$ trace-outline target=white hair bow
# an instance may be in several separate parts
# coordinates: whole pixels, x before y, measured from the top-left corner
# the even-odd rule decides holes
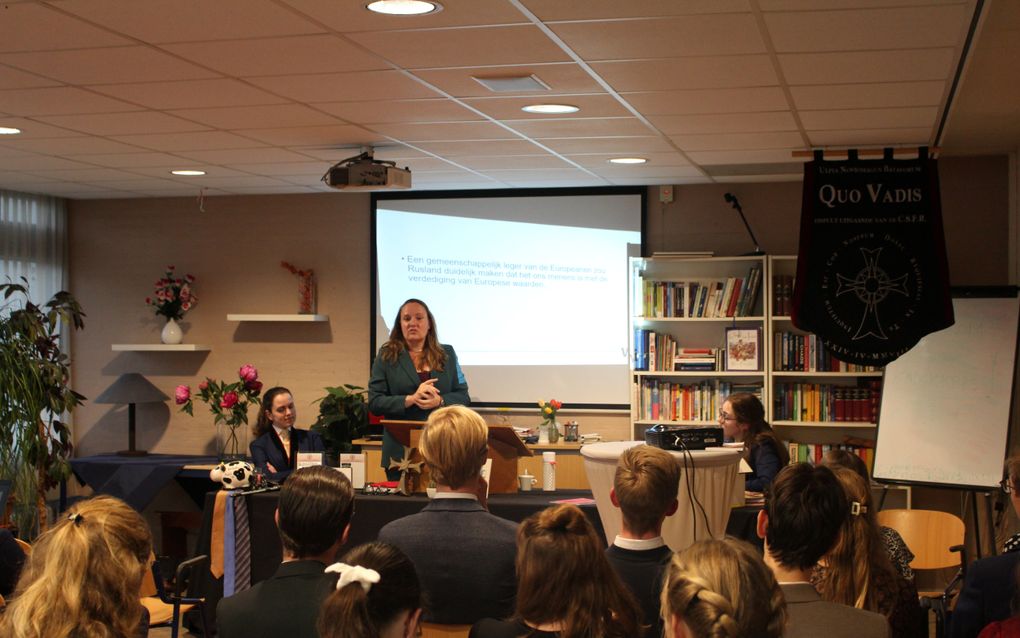
[[[325,568],[325,573],[338,573],[340,576],[336,585],[336,589],[339,590],[348,585],[354,583],[359,584],[367,594],[373,584],[380,582],[380,574],[375,570],[355,565],[349,565],[341,562],[337,562]]]

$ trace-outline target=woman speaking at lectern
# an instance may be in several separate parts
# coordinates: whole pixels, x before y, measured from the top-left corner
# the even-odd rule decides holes
[[[416,299],[409,299],[401,305],[388,340],[380,349],[373,363],[369,385],[369,411],[386,419],[425,421],[434,409],[448,405],[469,405],[468,386],[452,346],[439,344],[435,319],[425,303]],[[382,464],[391,480],[395,480],[397,472],[389,469],[390,459],[402,459],[404,447],[384,429],[382,451]]]

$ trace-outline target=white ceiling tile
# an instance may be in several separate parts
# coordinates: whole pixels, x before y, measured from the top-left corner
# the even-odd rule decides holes
[[[29,172],[62,169],[83,169],[91,167],[83,163],[62,158],[42,155],[20,155],[15,157],[6,157],[0,156],[0,170],[10,170],[24,172]]]
[[[963,4],[936,6],[844,11],[810,11],[775,13],[766,13],[764,18],[776,51],[780,53],[805,52],[915,49],[957,46],[965,36],[968,22],[967,6]]]
[[[59,84],[57,81],[13,68],[5,65],[0,65],[0,89],[13,89],[37,87],[50,86],[55,86]]]
[[[296,175],[321,177],[330,164],[323,161],[322,161],[276,162],[243,164],[244,170],[254,174],[276,176],[283,178]]]
[[[217,131],[207,131],[203,132],[177,133],[171,134],[163,133],[115,136],[116,140],[141,147],[159,151],[171,151],[226,149],[261,147],[264,143],[227,132]]]
[[[320,146],[361,145],[372,145],[385,139],[383,135],[356,126],[339,124],[332,126],[323,126],[255,129],[240,129],[235,132],[246,137],[254,139],[270,145],[285,146]]]
[[[309,157],[287,150],[274,147],[259,148],[212,150],[202,150],[180,151],[180,156],[208,164],[227,165],[239,165],[270,163],[294,162],[304,165],[309,161]],[[248,170],[247,165],[244,170]]]
[[[558,23],[551,25],[551,29],[575,52],[587,61],[603,60],[751,54],[766,53],[766,48],[754,17],[751,13],[737,14],[713,14],[647,19]]]
[[[393,70],[366,72],[307,74],[303,73],[261,77],[250,77],[245,80],[269,91],[304,103],[410,99],[436,97],[435,92],[402,72]]]
[[[3,117],[3,126],[18,128],[22,131],[15,139],[19,140],[42,138],[56,138],[73,137],[81,134],[72,130],[44,123],[33,118]]]
[[[268,38],[172,44],[163,45],[165,49],[192,61],[235,77],[241,77],[288,74],[299,70],[305,73],[317,73],[359,71],[388,68],[385,62],[334,35],[310,35],[279,38]]]
[[[712,13],[733,13],[750,11],[749,0],[645,0],[629,2],[621,2],[617,0],[585,0],[581,2],[565,2],[561,0],[522,0],[522,4],[542,20],[548,21],[565,20],[580,20],[689,15]]]
[[[387,16],[371,12],[364,8],[367,2],[348,3],[354,8],[350,8],[333,0],[282,0],[295,9],[339,32],[374,31],[392,29],[421,28],[433,28],[455,26],[506,24],[526,22],[525,16],[510,3],[473,0],[442,0],[443,11],[414,17]]]
[[[647,160],[647,165],[666,166],[671,167],[688,166],[692,163],[678,152],[641,152],[640,157]],[[593,153],[589,154],[574,154],[566,155],[567,159],[581,165],[595,170],[609,165],[609,159],[620,157],[619,153]]]
[[[933,127],[937,124],[938,108],[934,107],[918,107],[887,109],[865,109],[814,111],[799,111],[805,131],[889,128],[918,128]]]
[[[952,72],[955,53],[952,48],[899,51],[880,51],[783,54],[778,57],[786,80],[791,85],[822,85],[850,83],[865,83],[934,80],[945,80]]]
[[[760,183],[783,182],[799,182],[803,180],[803,175],[800,173],[791,173],[787,174],[746,175],[732,176],[721,176],[714,178],[717,183]]]
[[[669,135],[684,134],[733,133],[782,131],[795,131],[798,127],[790,111],[775,111],[756,113],[727,113],[711,115],[670,115],[652,116],[648,119],[663,133]]]
[[[0,142],[0,147],[12,147],[36,153],[67,156],[120,153],[138,153],[141,149],[132,146],[100,137],[92,136],[79,136],[77,137],[43,138],[19,140],[12,140]]]
[[[41,88],[0,90],[0,103],[6,113],[23,116],[93,113],[109,113],[121,111],[136,111],[138,107],[125,102],[100,95],[90,91],[65,86]]]
[[[142,2],[124,2],[120,0],[61,0],[57,6],[61,9],[78,15],[92,22],[137,39],[155,43],[233,39],[320,33],[325,29],[269,0],[218,0],[211,2],[200,0],[146,0]]]
[[[136,152],[134,153],[98,154],[90,155],[82,155],[76,158],[84,162],[96,165],[131,169],[141,167],[151,167],[166,166],[186,161],[178,156],[162,153],[154,153]]]
[[[546,154],[545,155],[499,156],[462,157],[457,159],[457,163],[472,170],[485,171],[496,169],[530,169],[567,168],[572,165],[563,159],[554,155]]]
[[[830,131],[813,131],[808,133],[811,145],[817,147],[821,146],[828,147],[881,146],[915,144],[920,145],[931,145],[930,138],[933,131],[927,128],[905,129],[848,130]]]
[[[360,145],[347,145],[329,148],[322,146],[307,147],[297,146],[291,148],[291,150],[316,159],[333,162],[360,154],[361,150]],[[426,153],[400,144],[387,141],[374,146],[375,158],[386,160],[398,160],[402,162],[409,159],[413,159],[430,156]]]
[[[510,139],[516,137],[513,133],[495,124],[487,122],[456,122],[452,123],[420,123],[398,124],[379,124],[371,127],[380,134],[407,142]]]
[[[423,100],[394,100],[347,102],[317,103],[315,107],[352,123],[365,125],[388,123],[476,121],[484,120],[483,116],[477,114],[455,102],[445,99],[427,99]]]
[[[417,30],[356,33],[347,37],[402,68],[415,69],[460,66],[469,61],[472,66],[499,64],[528,64],[544,62],[564,62],[569,57],[534,25],[517,25],[496,27],[446,29],[423,31]]]
[[[285,97],[276,96],[235,79],[220,78],[222,79],[190,80],[170,82],[146,82],[138,83],[89,86],[91,90],[106,94],[144,107],[161,110],[192,108],[204,108],[284,103],[290,101]]]
[[[697,164],[702,166],[721,165],[744,164],[786,163],[794,160],[789,149],[774,149],[772,150],[747,150],[725,151],[697,151],[688,153],[688,157]]]
[[[615,165],[607,165],[591,169],[598,175],[607,179],[631,178],[635,179],[648,178],[696,178],[703,177],[704,173],[698,168],[693,166],[674,166],[649,164],[631,166]]]
[[[41,4],[42,3],[6,3],[3,7],[3,18],[0,22],[0,52],[56,50],[126,45],[131,44],[130,40]]]
[[[970,0],[758,0],[758,3],[763,12],[778,11],[810,11],[856,9],[885,8],[909,6],[921,6],[959,4]]]
[[[581,110],[571,116],[592,117],[626,117],[632,115],[630,111],[612,96],[606,93],[599,94],[569,95],[549,95],[520,97],[465,98],[463,102],[498,120],[521,120],[550,118],[548,114],[531,114],[521,110],[524,106],[540,103],[568,104],[577,107]]]
[[[534,75],[543,83],[550,87],[550,91],[524,92],[520,94],[527,97],[548,95],[567,94],[604,93],[604,89],[578,64],[571,62],[525,65],[508,65],[477,67],[472,66],[441,69],[416,69],[413,74],[455,97],[509,97],[509,94],[496,94],[474,79],[476,77],[486,79],[516,77]]]
[[[929,81],[925,82],[898,82],[863,84],[796,86],[790,87],[796,109],[813,110],[918,106],[935,106],[939,105],[946,90],[946,83],[942,81]]]
[[[783,90],[779,86],[724,89],[633,92],[624,93],[620,96],[645,116],[658,115],[683,115],[760,112],[769,111],[784,111],[790,108]]]
[[[69,181],[82,183],[87,182],[105,182],[126,180],[131,178],[132,174],[125,171],[118,170],[113,168],[82,168],[78,169],[66,169],[50,170],[43,172],[33,173],[48,179],[56,179],[62,181]]]
[[[638,136],[652,132],[646,124],[634,117],[618,117],[614,118],[579,118],[516,120],[508,120],[503,123],[527,137],[548,139],[557,138],[570,138]]]
[[[146,133],[166,133],[205,130],[205,126],[166,114],[152,111],[136,111],[125,113],[107,113],[72,115],[40,116],[35,119],[53,125],[90,134],[107,136],[116,135],[126,135]]]
[[[273,128],[296,126],[315,126],[337,124],[337,120],[331,116],[303,105],[293,104],[282,104],[280,105],[244,106],[176,110],[171,112],[174,115],[215,128],[224,129]]]
[[[778,85],[778,80],[770,59],[767,55],[732,56],[677,58],[666,60],[596,62],[590,66],[617,91],[648,91],[682,89],[705,89],[743,87],[765,87]]]
[[[443,141],[417,142],[414,146],[443,157],[456,158],[466,156],[476,156],[481,153],[522,155],[534,153],[542,150],[530,141],[515,138],[515,139],[490,139],[481,144],[476,141]]]
[[[3,55],[5,64],[64,82],[76,85],[147,81],[157,78],[164,80],[179,80],[214,77],[215,73],[146,46],[128,46],[126,47],[82,49],[71,51],[47,51],[28,53],[16,53]]]
[[[248,173],[226,167],[209,165],[182,160],[175,163],[158,167],[138,167],[130,171],[141,175],[165,179],[174,184],[189,185],[200,185],[208,179],[218,179],[228,177],[246,178],[252,176]],[[197,176],[181,176],[173,175],[170,171],[182,168],[204,170],[207,175]]]
[[[605,153],[620,156],[640,155],[644,153],[659,152],[675,152],[676,148],[666,139],[656,136],[636,136],[632,137],[565,138],[561,139],[540,139],[536,141],[563,155],[578,154]]]
[[[701,135],[675,135],[670,137],[684,152],[714,150],[749,150],[768,149],[801,148],[804,143],[799,133],[793,132],[776,132],[774,133],[748,133]]]
[[[587,179],[593,177],[589,171],[575,168],[557,168],[551,169],[547,168],[542,170],[527,169],[493,170],[479,171],[484,175],[500,181],[519,182],[534,180],[547,181],[554,180]]]

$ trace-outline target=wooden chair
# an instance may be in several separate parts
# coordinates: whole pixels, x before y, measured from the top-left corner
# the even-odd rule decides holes
[[[466,638],[470,632],[471,625],[448,625],[422,622],[421,627],[421,638]]]
[[[879,525],[890,527],[898,532],[915,557],[910,565],[913,570],[940,570],[955,567],[956,573],[944,589],[918,591],[922,607],[932,609],[936,618],[936,636],[940,637],[944,635],[949,600],[955,588],[962,580],[967,561],[965,543],[965,524],[959,517],[946,512],[927,510],[890,509],[877,512],[877,521]]]

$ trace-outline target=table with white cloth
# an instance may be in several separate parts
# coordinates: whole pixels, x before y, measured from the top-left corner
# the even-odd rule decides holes
[[[741,450],[719,447],[685,453],[677,451],[671,452],[676,457],[682,468],[678,497],[679,507],[675,514],[665,519],[662,534],[667,545],[675,551],[683,550],[697,540],[723,537],[732,505],[737,495],[738,483],[737,479]],[[591,444],[581,447],[585,470],[609,544],[621,532],[622,512],[612,504],[610,496],[618,459],[623,452],[633,446],[644,445],[642,441],[622,441]]]

